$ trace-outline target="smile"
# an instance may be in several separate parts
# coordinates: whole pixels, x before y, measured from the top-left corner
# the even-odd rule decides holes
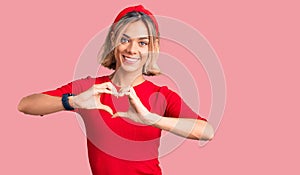
[[[139,61],[141,59],[139,58],[127,57],[123,55],[122,54],[124,61],[124,62],[128,63],[133,64]]]

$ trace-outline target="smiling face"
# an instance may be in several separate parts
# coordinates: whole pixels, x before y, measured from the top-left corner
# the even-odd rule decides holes
[[[120,68],[127,72],[134,72],[142,74],[142,71],[143,67],[147,60],[148,56],[148,52],[149,38],[148,31],[145,25],[142,21],[137,21],[128,25],[128,27],[123,31],[125,32],[121,32],[117,39],[116,43],[117,45],[114,52],[116,60],[116,70],[120,69]]]

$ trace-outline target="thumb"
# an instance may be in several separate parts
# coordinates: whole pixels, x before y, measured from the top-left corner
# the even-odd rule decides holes
[[[128,116],[127,112],[118,112],[114,114],[113,113],[112,118],[123,117],[128,118]]]
[[[113,115],[113,112],[111,108],[110,107],[106,105],[100,104],[99,109],[105,110],[106,111],[112,115]]]

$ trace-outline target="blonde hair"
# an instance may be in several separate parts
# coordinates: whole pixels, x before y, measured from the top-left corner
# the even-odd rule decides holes
[[[149,16],[141,12],[129,12],[119,21],[111,26],[107,35],[105,42],[101,48],[98,54],[98,62],[105,67],[115,70],[116,68],[116,60],[114,52],[115,47],[115,43],[119,43],[119,40],[122,33],[127,27],[130,24],[134,22],[141,21],[144,23],[148,31],[149,37],[148,53],[148,57],[146,62],[143,68],[143,74],[148,76],[152,76],[160,74],[160,70],[157,64],[157,60],[159,51],[159,33],[156,29],[155,25]]]

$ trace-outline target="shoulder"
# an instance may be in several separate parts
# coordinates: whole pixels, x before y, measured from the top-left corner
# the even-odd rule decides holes
[[[167,98],[168,97],[175,96],[173,95],[178,96],[177,93],[170,89],[166,86],[161,86],[154,83],[148,80],[146,80],[141,87],[138,88],[141,89],[144,91],[150,92],[154,93],[152,92],[156,92],[160,94],[161,94]]]

